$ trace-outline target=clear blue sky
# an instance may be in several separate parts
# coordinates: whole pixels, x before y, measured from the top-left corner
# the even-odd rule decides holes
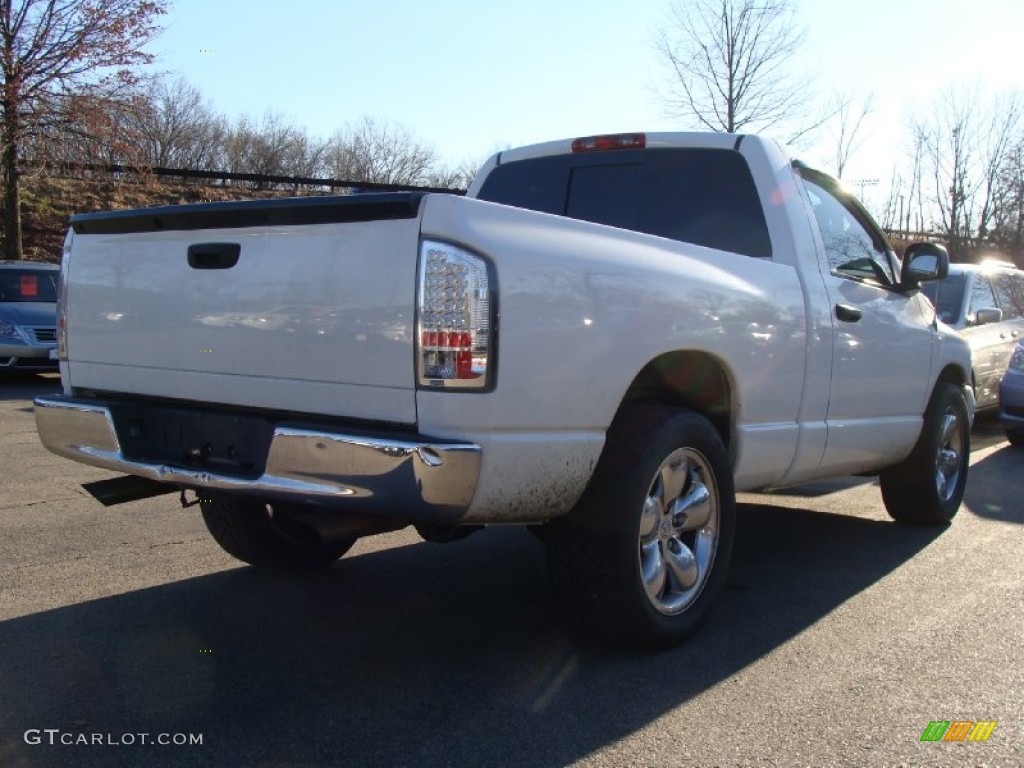
[[[495,149],[551,139],[614,131],[681,129],[688,126],[666,115],[655,86],[662,71],[651,43],[667,14],[668,0],[518,0],[501,4],[479,0],[394,0],[388,3],[346,0],[172,0],[162,34],[150,47],[161,69],[180,73],[201,89],[216,109],[231,117],[275,110],[321,137],[365,115],[402,124],[452,163],[483,159]],[[859,0],[798,0],[799,17],[807,32],[805,52],[794,66],[815,77],[822,91],[875,92],[878,105],[869,141],[854,159],[846,178],[877,177],[887,180],[902,151],[903,126],[908,109],[925,110],[930,95],[947,83],[967,83],[978,89],[1024,86],[1024,0]],[[809,160],[827,165],[827,149],[808,147]]]

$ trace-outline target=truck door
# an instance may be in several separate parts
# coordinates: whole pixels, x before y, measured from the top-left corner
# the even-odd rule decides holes
[[[897,262],[884,236],[863,208],[830,177],[803,168],[800,172],[813,215],[818,244],[818,267],[832,306],[833,348],[830,397],[827,412],[827,442],[821,465],[835,472],[852,472],[879,466],[879,459],[897,461],[910,452],[919,434],[928,397],[935,335],[935,312],[920,294],[909,296],[897,290]]]

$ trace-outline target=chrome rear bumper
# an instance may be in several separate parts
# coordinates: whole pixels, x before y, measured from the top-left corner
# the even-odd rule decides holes
[[[416,520],[457,521],[470,505],[480,475],[481,447],[467,443],[452,443],[427,439],[405,440],[349,434],[280,424],[275,427],[263,474],[251,479],[195,468],[130,459],[122,453],[111,411],[103,403],[60,396],[35,398],[36,425],[42,443],[53,453],[72,460],[183,487],[245,493],[265,497],[315,503],[355,511],[388,514]]]

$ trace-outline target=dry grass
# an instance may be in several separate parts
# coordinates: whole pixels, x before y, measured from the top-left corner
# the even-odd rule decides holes
[[[194,181],[188,182],[125,175],[122,179],[107,177],[92,179],[74,179],[33,176],[25,178],[22,193],[22,222],[25,259],[58,263],[70,216],[77,213],[205,202],[297,196],[324,193],[301,190],[259,190],[245,187],[209,186]]]

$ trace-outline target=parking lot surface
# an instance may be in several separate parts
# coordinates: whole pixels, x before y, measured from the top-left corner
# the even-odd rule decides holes
[[[496,527],[446,546],[421,542],[412,529],[362,540],[334,569],[309,577],[272,577],[255,572],[224,555],[206,532],[198,513],[165,496],[103,509],[79,484],[114,475],[51,456],[36,438],[30,398],[60,388],[56,378],[25,376],[0,381],[0,766],[723,766],[1024,766],[1024,450],[1009,447],[992,421],[976,427],[966,505],[946,530],[898,526],[887,517],[875,481],[860,478],[741,498],[737,544],[728,587],[716,611],[690,643],[668,653],[636,656],[575,647],[567,640],[548,595],[542,545],[523,530]],[[934,722],[995,722],[987,741],[921,741]]]

